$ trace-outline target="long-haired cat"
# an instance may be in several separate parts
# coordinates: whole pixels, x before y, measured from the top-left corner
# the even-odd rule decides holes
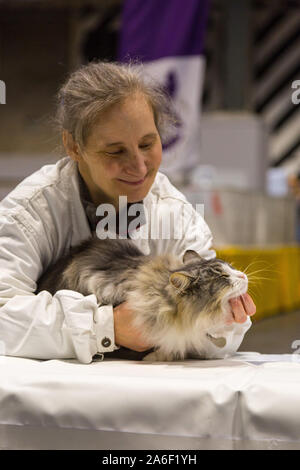
[[[226,344],[226,339],[213,333],[228,322],[231,314],[228,299],[246,293],[248,286],[247,276],[224,261],[216,258],[207,260],[198,255],[195,251],[188,250],[182,259],[174,254],[165,254],[157,256],[145,255],[129,239],[99,239],[94,236],[75,247],[71,248],[70,252],[47,270],[38,281],[37,293],[47,289],[52,295],[60,289],[70,289],[86,295],[94,294],[101,305],[117,305],[126,300],[134,313],[134,321],[149,343],[154,345],[151,353],[138,353],[122,348],[111,353],[105,353],[105,356],[150,360],[166,360],[183,359],[192,354],[200,358],[211,358],[224,357],[222,350]]]

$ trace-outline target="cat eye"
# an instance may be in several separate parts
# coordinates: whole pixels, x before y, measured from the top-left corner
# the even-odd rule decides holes
[[[216,269],[211,273],[218,276],[215,277],[222,278],[226,279],[230,277],[230,275],[222,270],[223,269]]]
[[[211,269],[211,273],[213,274],[217,274],[220,275],[224,274],[224,272],[221,268],[215,267]]]

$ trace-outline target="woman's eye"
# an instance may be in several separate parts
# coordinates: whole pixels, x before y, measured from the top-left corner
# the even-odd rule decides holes
[[[108,156],[122,156],[120,155],[124,154],[124,149],[122,149],[112,152],[107,152],[106,150],[105,154]],[[146,150],[151,148],[153,144],[154,143],[144,143],[146,144],[141,144],[140,147],[142,150]]]
[[[107,152],[105,153],[109,156],[117,156],[122,154],[123,152],[123,150],[118,150],[120,151],[112,152]]]
[[[140,145],[140,148],[144,149],[148,149],[151,148],[152,144],[153,143],[150,143],[146,144]]]

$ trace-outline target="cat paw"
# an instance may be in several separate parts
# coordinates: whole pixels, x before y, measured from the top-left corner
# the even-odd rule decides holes
[[[167,354],[161,351],[157,350],[147,355],[142,359],[143,361],[154,362],[170,362],[175,360],[174,356],[171,354]]]
[[[152,352],[145,356],[142,360],[144,361],[153,362],[161,360],[162,359],[159,359],[157,352]]]

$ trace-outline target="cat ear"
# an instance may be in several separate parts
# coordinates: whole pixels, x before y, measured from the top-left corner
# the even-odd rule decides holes
[[[178,290],[183,291],[187,288],[191,281],[191,278],[188,276],[180,272],[176,272],[172,274],[171,275],[169,279],[170,283]]]
[[[198,261],[202,259],[202,258],[196,251],[192,250],[187,250],[184,254],[183,259],[183,263],[186,263],[192,261]]]

